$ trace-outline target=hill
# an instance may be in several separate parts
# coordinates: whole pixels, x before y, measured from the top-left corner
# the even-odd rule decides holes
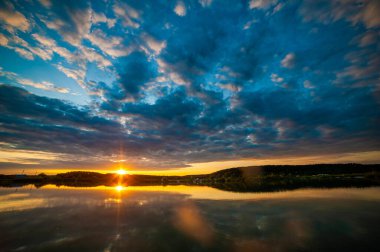
[[[50,176],[43,174],[33,176],[25,175],[0,175],[0,186],[22,186],[28,184],[33,184],[37,187],[49,184],[83,187],[104,185],[108,186],[123,185],[127,186],[146,185],[173,185],[177,184],[210,186],[225,190],[246,192],[251,191],[271,191],[292,189],[308,187],[351,187],[380,186],[380,164],[367,165],[357,164],[317,164],[315,165],[275,165],[244,167],[231,168],[204,175],[168,176],[136,175],[120,175],[111,173],[105,174],[93,172],[84,172],[80,171],[64,173]]]

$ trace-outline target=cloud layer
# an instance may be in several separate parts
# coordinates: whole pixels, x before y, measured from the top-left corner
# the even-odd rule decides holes
[[[376,151],[380,149],[380,108],[380,59],[379,55],[380,11],[378,1],[308,1],[253,1],[171,1],[163,3],[156,1],[92,1],[30,1],[22,4],[18,1],[6,1],[0,5],[0,50],[4,56],[0,60],[0,151],[50,153],[54,158],[46,160],[37,157],[33,160],[18,162],[0,158],[0,167],[41,167],[78,168],[86,166],[108,167],[117,162],[127,163],[138,169],[166,169],[187,166],[192,163],[251,158],[271,158]]]

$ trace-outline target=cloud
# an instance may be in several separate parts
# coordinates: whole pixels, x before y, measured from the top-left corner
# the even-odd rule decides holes
[[[7,1],[4,1],[0,6],[0,20],[1,20],[8,25],[12,27],[25,32],[29,29],[30,25],[29,21],[26,18],[23,14],[15,10],[13,4]]]
[[[6,46],[7,45],[9,40],[6,38],[8,37],[6,37],[2,34],[0,34],[0,46]]]
[[[249,8],[252,9],[256,9],[254,8],[261,9],[265,9],[277,3],[277,0],[251,0],[249,3]]]
[[[69,1],[65,1],[63,2],[59,1],[52,4],[50,15],[48,18],[43,17],[39,18],[43,21],[48,28],[55,30],[62,36],[64,40],[75,46],[80,45],[82,40],[88,33],[90,29],[91,25],[91,10],[87,2]]]
[[[124,45],[123,43],[123,39],[122,37],[114,36],[109,36],[99,29],[96,29],[89,33],[86,37],[93,45],[98,47],[102,52],[114,58],[117,57],[121,57],[130,54],[133,49],[133,47],[129,47]]]
[[[35,33],[30,36],[38,42],[38,46],[31,46],[28,42],[16,36],[13,36],[11,42],[24,47],[24,48],[8,46],[8,48],[15,50],[19,54],[23,57],[33,61],[35,55],[39,57],[44,60],[52,60],[53,55],[54,53],[60,56],[65,59],[69,63],[77,63],[83,69],[85,64],[82,62],[95,62],[101,69],[112,66],[112,63],[94,49],[83,46],[79,46],[76,53],[73,53],[64,47],[58,46],[56,41],[50,38]],[[72,71],[66,70],[61,66],[57,68],[63,72],[70,77],[79,80],[84,78],[79,78],[79,74],[73,74],[74,72],[79,73],[81,70]]]
[[[93,48],[89,48],[84,46],[81,46],[81,51],[86,60],[90,62],[96,62],[99,67],[102,68],[108,67],[112,65],[111,62],[104,57],[100,54],[96,52]]]
[[[349,53],[345,57],[350,60],[350,65],[346,67],[342,70],[337,73],[335,82],[344,85],[350,85],[356,87],[361,86],[380,87],[379,79],[380,77],[379,68],[380,70],[380,55],[371,51],[360,50]]]
[[[174,9],[174,12],[179,16],[185,16],[187,11],[186,8],[185,4],[182,1],[178,1]]]
[[[303,82],[303,86],[306,88],[311,89],[315,88],[313,84],[308,80],[306,80]]]
[[[16,35],[11,35],[8,39],[8,44],[4,46],[12,50],[13,50],[21,56],[30,60],[32,60],[36,57],[33,56],[37,56],[40,58],[44,60],[50,60],[52,59],[53,51],[49,48],[43,48],[36,46],[31,46],[28,42]]]
[[[129,5],[125,3],[117,2],[113,7],[114,12],[116,16],[122,20],[122,21],[123,26],[134,27],[132,28],[137,28],[141,25],[138,22],[140,15],[138,11]]]
[[[38,42],[44,46],[49,47],[47,48],[52,48],[56,47],[56,43],[55,40],[45,37],[42,36],[38,34],[32,34],[32,37],[38,41]]]
[[[153,50],[155,54],[160,54],[160,53],[166,46],[166,41],[159,41],[154,38],[151,36],[147,34],[143,34],[142,38],[150,49]]]
[[[186,126],[193,123],[194,118],[199,112],[201,108],[200,104],[188,98],[185,91],[183,89],[179,89],[174,92],[164,97],[157,100],[155,104],[151,105],[142,103],[143,104],[129,103],[125,104],[122,111],[128,114],[134,114],[141,115],[149,119],[161,119],[173,122],[171,123],[177,122]]]
[[[22,48],[17,47],[13,47],[13,48],[17,54],[18,53],[21,56],[29,60],[33,60],[34,58],[33,54],[27,50],[26,50]]]
[[[110,28],[114,27],[115,23],[116,23],[116,19],[112,19],[108,18],[102,13],[100,13],[92,12],[92,20],[91,20],[93,24],[100,23],[106,23],[108,28]]]
[[[375,0],[369,2],[364,10],[361,15],[361,18],[365,24],[366,24],[367,28],[371,28],[378,27],[380,26],[380,2]]]
[[[39,0],[40,3],[46,8],[50,8],[52,6],[52,2],[49,0]]]
[[[339,20],[343,19],[350,22],[355,25],[360,22],[364,24],[368,28],[374,28],[380,26],[380,20],[379,16],[380,10],[380,5],[379,1],[375,0],[368,0],[360,2],[353,0],[337,0],[333,1],[323,0],[305,0],[302,5],[300,9],[300,13],[303,17],[304,21],[308,22],[312,20],[316,20],[325,24],[335,22]]]
[[[276,83],[280,83],[284,81],[284,78],[281,77],[274,73],[272,73],[271,76],[271,81]]]
[[[85,75],[86,77],[86,73],[83,69],[77,68],[76,69],[70,68],[65,67],[60,64],[55,65],[55,66],[58,70],[62,72],[68,77],[73,79],[77,81],[77,83],[81,85],[82,88],[85,88],[84,81]]]
[[[25,79],[19,78],[21,79],[17,79],[17,82],[22,85],[31,86],[35,88],[36,88],[49,91],[54,91],[62,93],[69,93],[69,89],[67,88],[55,87],[55,85],[53,83],[45,81],[39,82],[35,82],[31,80],[27,79]]]
[[[370,45],[375,44],[380,36],[380,33],[371,31],[367,31],[363,36],[362,35],[359,41],[359,46],[361,47],[365,47]]]
[[[12,82],[15,82],[21,85],[28,86],[39,89],[48,91],[52,91],[62,93],[69,93],[70,91],[68,88],[58,87],[52,83],[47,81],[37,82],[34,81],[29,79],[20,77],[20,76],[15,73],[7,71],[3,71],[3,69],[1,69],[0,70],[2,70],[2,73],[0,73],[0,76],[4,77],[8,80]]]
[[[150,167],[165,168],[178,167],[178,161],[173,162],[170,156],[163,158],[160,152],[160,145],[154,140],[141,138],[138,133],[128,134],[119,123],[92,114],[89,107],[78,108],[62,101],[34,95],[19,88],[4,85],[0,85],[0,133],[2,141],[16,149],[22,150],[23,146],[28,146],[30,152],[45,152],[60,156],[59,160],[47,163],[37,157],[34,161],[42,161],[40,168],[49,165],[55,167],[83,167],[83,165],[109,165],[118,155],[121,146],[130,155],[124,159],[130,164],[139,167]],[[146,156],[154,156],[155,160],[150,161]],[[161,164],[155,165],[157,160],[162,160]],[[72,162],[74,156],[76,161]]]
[[[118,75],[118,81],[123,89],[125,90],[127,96],[131,96],[136,98],[139,94],[142,88],[149,82],[155,78],[157,74],[155,66],[150,62],[146,55],[140,52],[135,52],[127,56],[119,59],[119,62],[117,66]]]
[[[199,0],[199,2],[202,6],[203,7],[207,7],[211,6],[211,5],[213,1],[214,0]]]
[[[282,155],[287,157],[313,154],[379,150],[379,104],[380,98],[377,19],[374,13],[378,10],[373,1],[366,0],[357,5],[352,1],[306,1],[297,1],[283,1],[250,1],[239,5],[231,1],[175,1],[171,4],[160,1],[122,3],[118,1],[112,3],[72,1],[53,1],[45,8],[34,2],[26,2],[22,8],[15,3],[15,11],[26,14],[25,10],[31,10],[39,20],[28,19],[30,26],[25,32],[3,22],[0,38],[1,50],[13,50],[32,61],[17,57],[12,58],[13,53],[5,53],[0,64],[17,64],[17,75],[7,78],[0,76],[1,82],[25,86],[30,92],[10,86],[0,87],[0,137],[19,150],[27,146],[32,150],[60,154],[63,160],[50,163],[41,160],[41,166],[65,167],[95,164],[107,166],[115,160],[124,159],[140,168],[184,167],[190,163],[247,158],[274,158]],[[74,80],[83,88],[82,92],[89,97],[88,106],[82,106],[31,94],[35,88],[66,93],[53,83],[34,78],[42,64],[54,66],[60,73],[52,70],[50,80],[58,80],[66,76]],[[178,14],[172,10],[179,4]],[[119,158],[120,148],[125,157]]]
[[[295,64],[296,57],[294,53],[288,53],[281,61],[281,65],[286,68],[292,68],[296,65]]]
[[[118,124],[96,116],[92,116],[87,109],[79,109],[71,105],[58,100],[33,95],[22,89],[10,86],[0,85],[0,98],[1,102],[0,109],[1,113],[0,120],[3,123],[1,127],[3,141],[10,143],[14,146],[25,146],[25,142],[32,142],[27,146],[32,150],[38,151],[50,149],[51,152],[73,153],[77,152],[82,153],[91,146],[83,142],[78,147],[77,143],[70,147],[66,141],[83,134],[80,138],[83,140],[91,135],[96,136],[100,131],[119,130]],[[47,145],[49,140],[52,146]],[[52,139],[52,135],[57,136]]]

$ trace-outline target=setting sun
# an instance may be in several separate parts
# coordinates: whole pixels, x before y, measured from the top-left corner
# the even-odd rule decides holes
[[[116,171],[117,174],[122,175],[126,175],[127,173],[127,171],[123,169],[120,169]]]
[[[124,186],[118,185],[120,186],[116,186],[115,189],[115,190],[120,192],[120,191],[124,190]]]

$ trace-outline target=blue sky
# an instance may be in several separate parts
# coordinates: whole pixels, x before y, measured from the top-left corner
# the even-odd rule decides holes
[[[314,157],[313,162],[342,161],[378,162],[380,151],[379,125],[380,79],[380,2],[375,0],[360,1],[352,0],[262,0],[240,1],[207,0],[181,1],[31,1],[1,1],[0,9],[0,169],[75,169],[93,167],[105,170],[120,164],[136,170],[190,169],[192,164],[214,162],[248,160],[252,161],[269,160],[302,160],[306,157]]]

